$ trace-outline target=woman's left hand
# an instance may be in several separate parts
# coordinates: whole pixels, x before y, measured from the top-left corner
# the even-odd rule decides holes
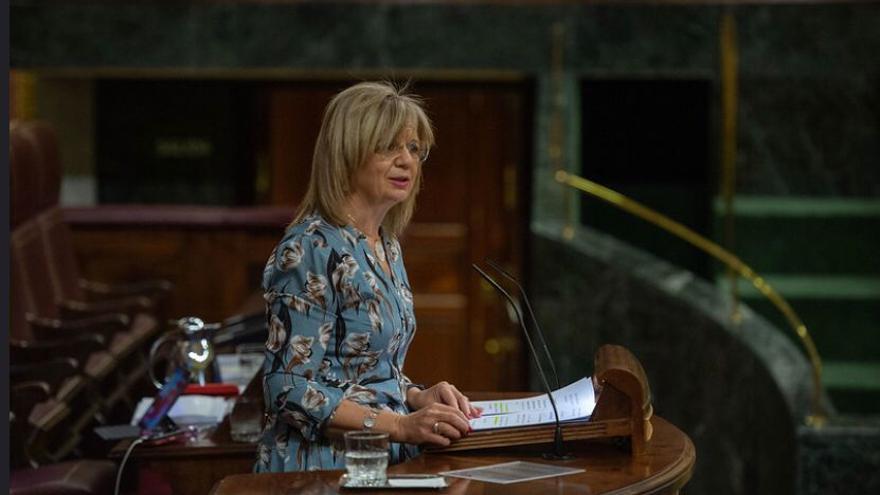
[[[420,409],[434,403],[438,403],[448,405],[457,408],[469,418],[475,418],[481,416],[482,409],[472,406],[468,397],[463,394],[453,385],[447,382],[442,381],[424,390],[420,390],[416,388],[409,389],[407,400],[413,409]]]

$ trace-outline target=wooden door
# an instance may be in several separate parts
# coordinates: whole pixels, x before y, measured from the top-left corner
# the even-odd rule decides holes
[[[523,390],[527,383],[520,327],[511,321],[501,297],[472,270],[471,263],[483,263],[487,257],[500,262],[516,275],[521,274],[527,225],[526,174],[529,153],[528,84],[511,82],[477,83],[420,81],[412,89],[424,98],[435,127],[436,143],[425,166],[423,186],[414,218],[402,239],[406,266],[413,289],[419,330],[406,360],[405,372],[415,381],[428,384],[447,379],[463,390]],[[323,110],[331,96],[350,82],[310,83],[278,85],[268,96],[270,123],[268,150],[271,167],[270,198],[274,204],[296,204],[306,189],[313,147]]]

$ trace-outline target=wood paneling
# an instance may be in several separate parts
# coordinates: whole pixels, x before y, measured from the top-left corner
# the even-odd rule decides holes
[[[251,223],[243,222],[233,225],[214,222],[207,210],[202,210],[203,215],[187,215],[185,210],[177,210],[171,219],[164,207],[141,207],[137,224],[120,218],[113,219],[112,207],[103,207],[91,215],[104,215],[108,221],[72,222],[73,236],[79,262],[86,278],[102,281],[133,281],[163,277],[176,285],[171,300],[170,317],[197,316],[209,321],[217,321],[236,314],[245,300],[259,288],[263,267],[289,216],[283,209],[269,212],[278,219]],[[224,216],[230,210],[216,209],[213,216]]]
[[[335,93],[344,88],[345,84],[328,84],[302,83],[294,89],[284,86],[269,88],[267,97],[268,108],[266,113],[269,117],[269,135],[268,152],[271,165],[270,202],[276,205],[296,205],[306,192],[311,168],[312,155],[322,119],[324,108]]]

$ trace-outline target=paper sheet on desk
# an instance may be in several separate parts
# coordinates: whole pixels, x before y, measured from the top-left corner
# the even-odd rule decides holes
[[[584,469],[522,461],[511,461],[513,462],[502,463],[485,466],[441,472],[441,475],[494,483],[507,484],[579,473],[584,472]]]
[[[473,401],[472,405],[483,408],[483,416],[470,420],[471,427],[475,430],[482,430],[554,423],[555,416],[547,394],[521,399],[484,401]],[[558,411],[560,421],[564,421],[589,418],[595,406],[595,398],[592,380],[588,378],[583,378],[575,382],[552,392]]]
[[[180,425],[197,424],[219,424],[231,408],[234,402],[223,397],[200,395],[186,395],[178,398],[167,415]],[[154,400],[152,398],[144,398],[138,403],[130,423],[135,426]]]

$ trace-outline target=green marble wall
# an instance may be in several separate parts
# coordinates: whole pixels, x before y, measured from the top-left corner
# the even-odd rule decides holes
[[[652,77],[700,76],[718,82],[718,36],[721,7],[668,5],[494,5],[301,2],[292,3],[234,2],[72,2],[12,0],[10,7],[11,66],[23,68],[105,68],[256,69],[260,68],[378,70],[397,75],[420,70],[502,69],[519,72],[543,80],[550,76],[551,27],[558,22],[566,28],[564,78],[570,91],[581,76]],[[878,134],[880,71],[880,28],[880,6],[856,2],[826,5],[743,6],[731,8],[737,20],[741,68],[739,191],[751,194],[872,196],[880,195],[880,140]],[[569,141],[567,157],[577,159],[577,143]],[[545,128],[537,128],[538,141],[546,139]],[[551,84],[538,84],[540,91],[552,91]],[[540,166],[547,155],[537,154],[536,160]],[[576,95],[568,94],[567,103],[576,103]],[[537,100],[551,102],[551,94]],[[576,125],[576,113],[568,123]]]
[[[592,357],[600,344],[611,343],[626,346],[640,359],[647,373],[656,413],[671,420],[690,436],[697,450],[697,466],[685,492],[709,494],[794,493],[797,479],[797,428],[811,412],[812,386],[808,363],[798,347],[760,316],[745,308],[740,325],[730,324],[731,302],[727,295],[691,273],[591,229],[577,227],[574,238],[569,241],[560,236],[561,224],[544,223],[533,226],[532,249],[536,260],[530,275],[535,311],[548,335],[548,343],[557,356],[560,379],[566,383],[591,371]]]
[[[798,467],[797,493],[804,495],[823,495],[831,493],[850,494],[871,494],[880,492],[880,429],[880,420],[875,417],[833,421],[821,429],[801,427],[798,431],[797,463]]]

